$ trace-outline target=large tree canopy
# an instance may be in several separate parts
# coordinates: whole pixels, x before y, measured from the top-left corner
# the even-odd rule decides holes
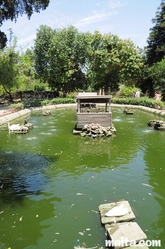
[[[157,90],[161,91],[164,96],[165,90],[165,58],[163,59],[159,62],[153,64],[153,66],[149,67],[148,70],[148,75],[152,80],[153,84],[153,88],[156,90]]]
[[[72,26],[63,29],[53,30],[49,27],[41,25],[39,30],[38,30],[34,48],[35,60],[35,66],[38,76],[42,81],[47,82],[52,89],[61,90],[64,92],[74,91],[76,89],[81,89],[86,90],[88,86],[95,90],[103,88],[107,91],[109,89],[113,91],[117,90],[120,83],[124,83],[133,85],[137,85],[143,68],[143,59],[140,53],[136,48],[133,43],[128,40],[121,40],[118,36],[110,34],[103,35],[97,31],[93,34],[87,33],[80,33],[77,29]]]
[[[37,30],[36,39],[34,48],[35,60],[35,69],[38,76],[41,80],[41,81],[46,82],[48,79],[48,70],[47,70],[49,63],[49,59],[47,55],[50,46],[51,40],[53,36],[53,32],[52,28],[45,25],[41,25],[39,30]]]
[[[148,42],[147,51],[147,56],[148,64],[151,65],[156,62],[158,62],[162,60],[165,55],[165,0],[161,0],[161,2],[160,6],[157,10],[155,18],[152,20],[154,24],[153,28],[150,29],[150,32],[149,37],[147,41]]]
[[[0,0],[0,26],[2,26],[3,22],[6,20],[16,21],[17,20],[19,15],[27,14],[29,20],[33,12],[40,12],[40,10],[45,10],[49,3],[49,0]],[[5,46],[7,39],[5,33],[0,31],[0,48],[2,48]]]
[[[92,46],[93,53],[92,51],[93,58],[91,60],[89,75],[91,73],[90,77],[93,82],[93,87],[97,90],[104,87],[105,91],[109,90],[114,91],[118,90],[119,84],[124,83],[128,85],[138,85],[139,83],[140,77],[142,73],[143,63],[143,59],[140,53],[132,42],[128,40],[121,40],[118,36],[111,34],[106,34],[102,36],[97,30],[93,36],[91,47]]]
[[[44,82],[48,82],[49,86],[53,89],[61,90],[64,92],[72,91],[77,88],[83,89],[85,82],[85,69],[87,57],[88,39],[91,35],[87,33],[79,33],[77,29],[72,26],[63,29],[53,30],[49,27],[41,25],[39,30],[38,30],[34,48],[35,59],[35,63],[36,72],[39,78]]]
[[[19,56],[17,51],[16,53],[16,40],[15,38],[13,45],[9,48],[5,48],[4,50],[0,50],[0,84],[3,88],[5,92],[9,95],[10,99],[11,102],[12,100],[12,92],[14,89],[15,88],[16,90],[17,84],[17,80],[19,73]]]

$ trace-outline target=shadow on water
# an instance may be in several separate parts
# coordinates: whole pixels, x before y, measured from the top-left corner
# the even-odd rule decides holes
[[[45,184],[46,178],[44,174],[44,171],[47,167],[49,163],[49,159],[45,157],[31,154],[27,154],[19,152],[9,151],[3,152],[5,151],[0,151],[0,182],[1,192],[0,199],[5,202],[12,202],[16,200],[20,200],[25,197],[27,193],[31,193],[36,194],[41,188]]]
[[[27,154],[16,151],[5,151],[0,150],[0,203],[1,207],[0,211],[1,221],[0,249],[8,248],[9,244],[13,248],[25,248],[30,244],[37,245],[37,240],[42,239],[43,235],[42,230],[47,229],[52,225],[48,222],[44,222],[55,216],[55,207],[54,202],[61,202],[61,198],[54,196],[49,198],[49,202],[45,202],[46,197],[44,191],[48,180],[45,172],[48,168],[50,164],[50,158],[45,156],[37,155],[31,153]],[[53,158],[54,162],[55,158]]]

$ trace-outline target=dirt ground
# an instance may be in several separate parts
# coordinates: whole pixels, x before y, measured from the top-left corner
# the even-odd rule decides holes
[[[12,113],[12,108],[11,110],[9,104],[8,106],[0,105],[0,117],[2,117],[8,115]]]

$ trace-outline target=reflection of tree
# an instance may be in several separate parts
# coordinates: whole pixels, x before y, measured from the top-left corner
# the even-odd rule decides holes
[[[55,138],[50,136],[44,140],[44,146],[47,147],[51,144],[51,148],[54,148],[54,154],[56,157],[56,172],[62,171],[76,176],[82,174],[86,169],[86,167],[80,167],[83,165],[88,167],[88,169],[95,167],[97,167],[97,171],[101,171],[103,166],[108,169],[120,166],[122,164],[127,164],[134,156],[139,146],[139,134],[136,132],[138,124],[138,122],[136,127],[136,118],[133,116],[129,117],[124,114],[122,110],[117,109],[113,110],[113,120],[116,116],[120,116],[120,122],[114,122],[115,127],[117,130],[116,135],[106,138],[97,138],[95,139],[88,137],[83,138],[78,135],[73,135],[71,132],[74,127],[74,123],[76,110],[74,109],[68,109],[64,110],[56,110],[56,121],[55,125],[57,132],[57,137]],[[48,118],[53,120],[53,114]],[[54,158],[50,157],[52,162],[54,162]],[[49,129],[48,125],[46,129]]]
[[[54,202],[61,202],[61,199],[55,196],[51,198],[44,198],[44,191],[43,187],[45,186],[47,181],[46,176],[44,173],[44,169],[48,164],[48,159],[43,157],[30,154],[26,154],[14,152],[9,152],[5,153],[2,151],[0,151],[0,198],[1,206],[0,213],[1,217],[0,238],[1,243],[0,246],[4,243],[5,247],[4,248],[8,247],[23,248],[32,244],[36,246],[38,239],[42,237],[42,229],[51,226],[49,225],[45,225],[41,222],[51,218],[54,216]],[[5,245],[6,241],[8,241],[8,245]]]
[[[120,122],[118,122],[114,123],[115,127],[117,131],[116,134],[111,137],[105,138],[98,138],[94,139],[86,138],[80,138],[78,145],[78,154],[83,158],[87,158],[92,156],[94,161],[95,161],[99,160],[104,166],[105,168],[107,164],[107,168],[120,166],[122,162],[122,164],[127,164],[134,155],[136,153],[137,149],[139,146],[139,138],[137,132],[135,132],[136,127],[134,122],[130,123],[129,122],[130,118],[125,119],[125,115],[124,115]],[[101,162],[99,159],[101,155],[102,157]],[[113,116],[115,116],[115,113],[113,113]],[[97,158],[96,160],[93,158]]]
[[[6,202],[10,202],[17,199],[21,200],[28,192],[36,192],[40,190],[40,184],[46,181],[45,177],[43,173],[44,168],[48,165],[48,159],[44,158],[43,156],[39,156],[31,154],[27,154],[16,152],[6,152],[0,151],[0,176],[1,194],[0,198]],[[35,172],[35,176],[34,183],[32,180],[30,183],[30,178]],[[33,188],[29,188],[29,186],[33,184],[34,184]]]
[[[147,166],[147,170],[149,175],[149,183],[152,187],[153,185],[153,190],[156,194],[155,197],[156,201],[160,204],[161,210],[159,214],[159,216],[153,224],[154,231],[156,231],[156,238],[154,239],[161,239],[162,241],[162,245],[164,244],[165,246],[165,237],[164,239],[165,230],[164,226],[165,222],[165,210],[164,212],[165,204],[165,196],[164,185],[165,187],[164,180],[165,173],[164,164],[164,160],[165,138],[165,133],[163,132],[159,132],[155,131],[152,133],[148,134],[148,138],[144,140],[145,148],[145,156],[144,158]],[[155,213],[157,213],[156,210]]]
[[[78,145],[79,154],[80,156],[87,155],[93,155],[91,154],[98,156],[96,155],[109,154],[111,149],[111,147],[110,149],[108,145],[107,147],[107,139],[110,139],[108,138],[104,138],[106,139],[101,138],[93,139],[88,138],[83,141],[82,140],[82,139],[79,140]]]
[[[15,201],[14,209],[11,208],[10,205],[6,209],[1,215],[0,239],[1,243],[4,243],[5,247],[3,248],[8,248],[9,246],[12,248],[24,248],[31,245],[37,245],[38,240],[43,237],[42,230],[52,225],[45,222],[47,220],[53,217],[55,209],[54,210],[54,205],[51,201],[62,201],[58,198],[54,197],[52,199],[48,199],[47,202],[44,198],[41,200],[30,200],[29,198],[25,198],[21,203]],[[8,244],[6,246],[6,240]]]

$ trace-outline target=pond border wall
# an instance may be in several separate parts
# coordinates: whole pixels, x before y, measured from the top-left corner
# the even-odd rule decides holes
[[[150,112],[154,114],[160,115],[161,116],[165,116],[165,110],[156,109],[148,107],[137,105],[119,104],[111,104],[112,107],[128,107],[134,109],[139,109],[145,111]]]
[[[77,104],[59,104],[57,105],[52,105],[40,107],[37,107],[26,109],[16,112],[0,117],[0,126],[5,124],[8,123],[8,122],[24,116],[29,115],[34,111],[38,111],[53,110],[58,108],[77,107]],[[111,107],[128,107],[134,109],[138,109],[162,116],[165,116],[165,110],[161,110],[147,107],[143,106],[123,104],[111,104]]]

